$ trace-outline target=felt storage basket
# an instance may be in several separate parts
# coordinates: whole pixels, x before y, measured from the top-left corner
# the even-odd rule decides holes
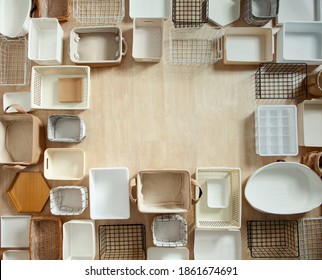
[[[202,190],[197,184],[195,180],[191,179],[189,171],[183,170],[146,170],[138,173],[137,177],[132,179],[130,183],[131,190],[130,194],[130,198],[133,203],[137,203],[139,211],[143,213],[180,213],[189,211],[191,206],[192,202],[196,203],[202,195]],[[197,200],[192,193],[192,185],[199,189]],[[133,197],[133,189],[136,185],[136,198]]]
[[[14,108],[19,112],[0,115],[0,164],[7,166],[14,166],[21,169],[29,165],[37,164],[43,151],[41,137],[43,133],[41,121],[37,117],[25,112],[21,106],[17,105],[10,106]],[[6,112],[10,107],[9,107],[4,111]]]
[[[62,260],[62,223],[60,219],[56,217],[32,217],[30,223],[30,260]]]
[[[39,17],[56,18],[59,20],[57,21],[63,22],[68,21],[70,18],[71,8],[71,4],[72,0],[38,0],[37,2]]]

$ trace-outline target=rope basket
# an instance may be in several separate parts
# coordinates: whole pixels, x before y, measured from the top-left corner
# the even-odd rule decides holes
[[[320,70],[320,71],[309,74],[307,78],[308,84],[308,92],[312,95],[318,96],[321,97],[322,95],[322,70]]]

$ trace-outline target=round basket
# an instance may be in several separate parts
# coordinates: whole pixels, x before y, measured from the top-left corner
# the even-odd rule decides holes
[[[318,96],[322,96],[322,70],[316,72],[314,72],[308,75],[307,79],[308,87],[308,91],[311,95]]]

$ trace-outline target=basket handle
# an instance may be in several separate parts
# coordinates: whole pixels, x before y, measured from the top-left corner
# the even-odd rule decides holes
[[[132,178],[130,182],[130,199],[132,203],[136,204],[137,202],[137,198],[134,198],[133,195],[133,188],[137,186],[136,182],[136,178]]]
[[[17,112],[24,114],[27,114],[21,105],[17,104],[13,104],[9,105],[9,106],[5,108],[5,113],[7,113],[7,109],[8,111],[10,107],[11,109],[11,107],[17,110]]]
[[[126,55],[128,50],[128,46],[126,41],[124,37],[122,37],[122,56],[125,56]],[[124,48],[123,50],[123,46],[124,44]]]
[[[198,188],[198,197],[196,198],[195,199],[193,195],[192,198],[192,200],[195,205],[198,201],[199,201],[202,196],[202,192],[203,194],[201,186],[199,186],[199,185],[195,179],[191,179],[191,183],[196,189],[197,190]]]
[[[4,170],[22,170],[26,168],[26,166],[20,165],[3,165],[2,168]]]

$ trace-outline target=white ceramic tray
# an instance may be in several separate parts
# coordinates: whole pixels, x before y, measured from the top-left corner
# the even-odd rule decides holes
[[[209,0],[209,8],[208,20],[219,26],[225,26],[230,24],[239,19],[240,15],[240,0]]]
[[[130,17],[133,18],[163,18],[165,19],[171,16],[171,0],[152,0],[154,1],[148,0],[130,0]]]
[[[31,111],[31,96],[30,92],[7,92],[3,94],[3,110],[4,110],[9,106],[13,104],[17,104],[21,106],[27,112]],[[13,108],[9,108],[7,112],[8,113],[15,112],[17,111]]]
[[[150,260],[189,260],[189,251],[186,247],[171,248],[153,247],[149,247],[147,251],[147,259]]]

